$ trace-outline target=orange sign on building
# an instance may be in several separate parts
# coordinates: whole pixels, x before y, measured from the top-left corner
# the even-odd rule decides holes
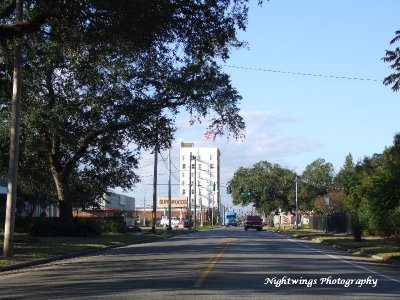
[[[176,208],[185,208],[188,206],[187,197],[171,197],[171,207]],[[158,208],[168,208],[169,200],[169,198],[167,197],[159,197],[158,202]]]

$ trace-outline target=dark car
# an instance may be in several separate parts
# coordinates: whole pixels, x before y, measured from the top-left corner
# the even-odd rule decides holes
[[[250,228],[257,229],[258,231],[262,231],[263,223],[262,218],[259,216],[255,216],[249,215],[248,217],[247,215],[244,221],[244,230],[246,230],[246,231]]]

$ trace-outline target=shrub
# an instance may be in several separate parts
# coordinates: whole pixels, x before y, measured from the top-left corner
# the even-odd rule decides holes
[[[15,221],[15,227],[14,231],[20,233],[25,233],[29,232],[29,228],[32,226],[33,218],[28,216],[26,217],[16,216]]]
[[[128,227],[127,227],[125,222],[123,216],[108,216],[110,217],[106,217],[101,220],[101,231],[104,233],[125,233],[128,231]]]
[[[351,230],[353,234],[355,241],[361,241],[362,235],[362,226],[360,222],[359,221],[356,216],[352,216],[351,221]]]
[[[101,228],[99,220],[96,218],[76,218],[70,221],[66,221],[62,219],[58,218],[35,218],[32,223],[29,229],[29,234],[33,236],[76,236],[80,237],[85,236],[99,236],[101,233]]]
[[[399,206],[393,210],[389,213],[388,219],[388,223],[389,227],[391,230],[391,235],[398,238],[399,236],[400,238],[400,206]]]

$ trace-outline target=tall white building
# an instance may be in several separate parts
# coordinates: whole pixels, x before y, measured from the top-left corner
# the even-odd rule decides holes
[[[188,197],[189,205],[193,212],[195,204],[198,211],[202,208],[202,211],[208,211],[213,208],[218,211],[219,207],[220,191],[220,152],[218,148],[198,147],[194,147],[194,143],[183,143],[182,141],[180,149],[180,195]]]

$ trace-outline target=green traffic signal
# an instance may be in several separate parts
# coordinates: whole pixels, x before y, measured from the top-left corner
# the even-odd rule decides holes
[[[239,189],[239,195],[242,196],[253,196],[254,194],[253,190],[254,189],[250,188],[246,191],[241,187]]]

